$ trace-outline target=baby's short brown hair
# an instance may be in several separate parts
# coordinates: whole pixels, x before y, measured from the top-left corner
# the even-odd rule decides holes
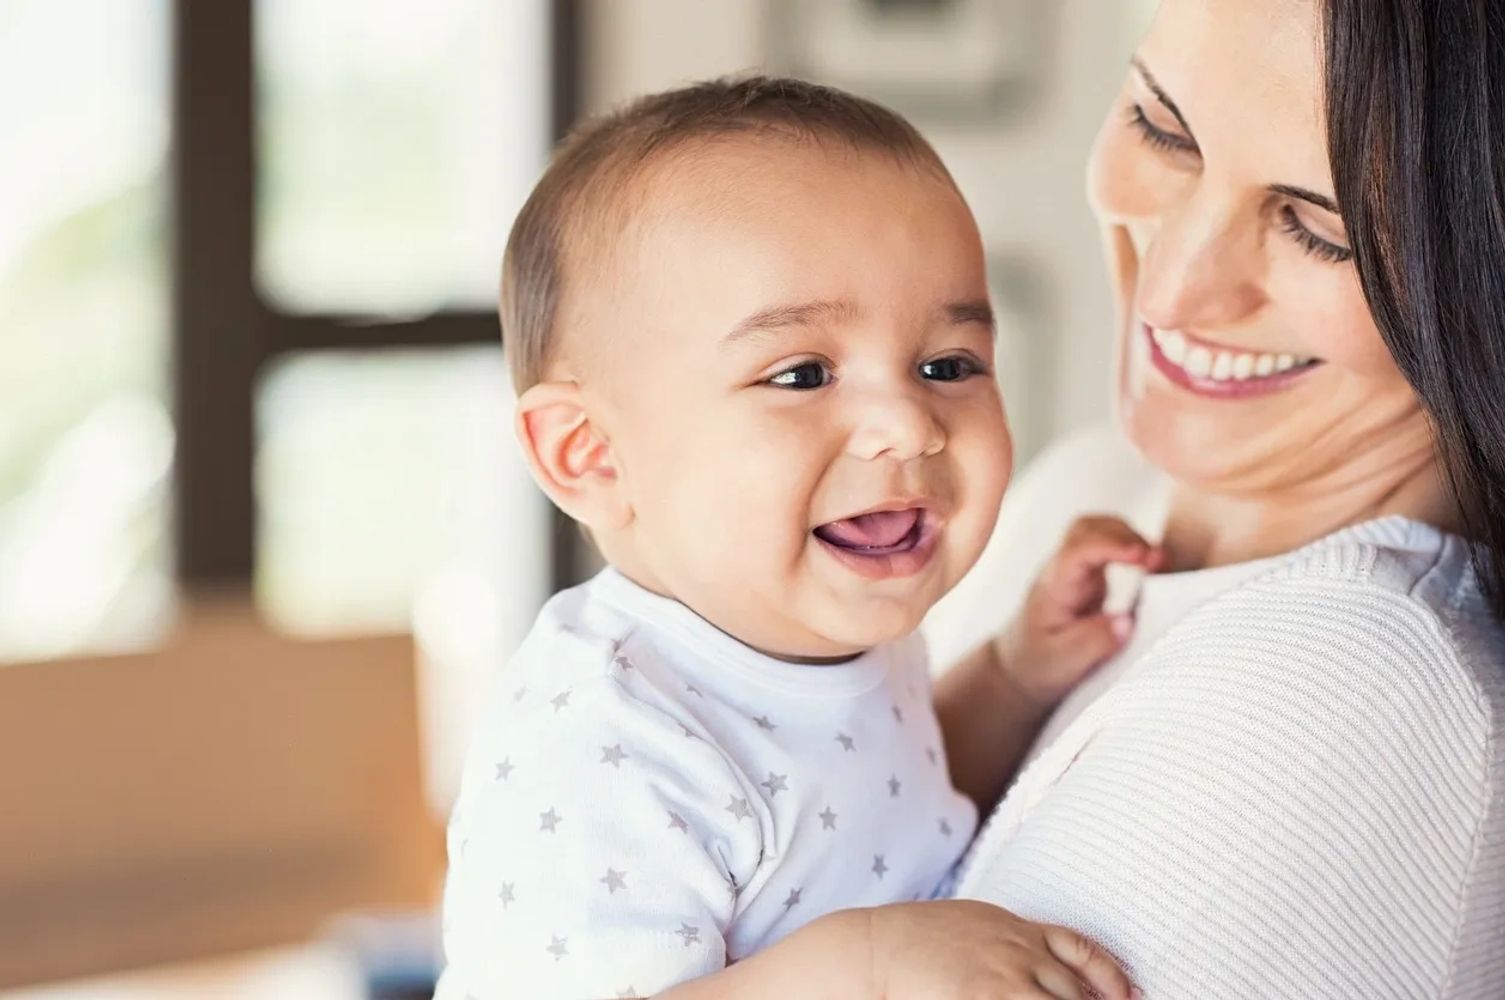
[[[641,98],[615,111],[582,123],[565,139],[513,224],[504,257],[500,298],[501,329],[515,389],[519,393],[540,382],[551,359],[569,269],[579,266],[587,243],[611,242],[629,213],[622,195],[650,162],[691,142],[736,136],[761,135],[790,140],[831,141],[857,150],[881,152],[950,180],[936,152],[914,127],[895,113],[872,102],[833,88],[789,78],[750,76],[709,81]]]

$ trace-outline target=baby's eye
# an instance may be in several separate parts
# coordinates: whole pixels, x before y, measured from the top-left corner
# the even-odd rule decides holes
[[[922,378],[935,381],[948,382],[960,381],[975,375],[983,373],[984,369],[976,362],[963,356],[953,356],[928,361],[921,364],[919,370]]]
[[[775,375],[767,380],[767,384],[783,388],[799,390],[810,390],[820,388],[830,383],[832,379],[830,372],[822,363],[811,361],[798,364]]]

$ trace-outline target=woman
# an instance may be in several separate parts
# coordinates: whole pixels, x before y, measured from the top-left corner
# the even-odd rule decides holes
[[[1120,312],[1118,406],[1121,428],[1162,484],[1109,480],[1106,501],[1159,509],[1171,572],[1145,581],[1134,642],[1054,712],[1027,766],[973,849],[959,891],[988,903],[913,904],[825,918],[757,957],[668,996],[1081,996],[1077,984],[1046,974],[1033,984],[1006,983],[988,962],[1010,948],[1088,948],[1048,926],[1063,923],[1110,950],[1147,996],[1505,998],[1505,524],[1505,6],[1493,0],[1422,4],[1409,0],[1165,0],[1098,137],[1089,172]],[[1004,524],[1019,521],[1020,504],[1097,502],[1081,475],[1128,469],[1092,441],[1059,448],[1008,501]],[[983,676],[974,657],[945,676],[936,695],[944,713],[966,711]],[[1005,547],[997,575],[1023,576],[1028,568]],[[1018,734],[1000,734],[996,755],[1020,756]]]

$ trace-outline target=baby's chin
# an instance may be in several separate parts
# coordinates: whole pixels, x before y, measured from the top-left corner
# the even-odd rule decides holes
[[[812,634],[820,637],[819,644],[827,650],[816,655],[827,657],[859,653],[883,644],[903,639],[918,629],[929,606],[929,602],[871,599],[854,601],[846,600],[834,602],[829,616],[822,616],[819,621],[810,621],[808,627]]]

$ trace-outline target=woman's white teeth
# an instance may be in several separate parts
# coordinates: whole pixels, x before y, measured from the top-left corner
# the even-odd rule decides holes
[[[1185,369],[1195,377],[1205,378],[1210,375],[1213,362],[1212,353],[1207,349],[1200,346],[1192,346],[1188,351],[1184,365]]]
[[[1253,377],[1261,378],[1285,372],[1312,360],[1287,353],[1255,353],[1223,350],[1215,351],[1201,345],[1190,343],[1180,331],[1152,329],[1152,336],[1160,351],[1171,363],[1181,367],[1193,377],[1218,381],[1243,381]]]

